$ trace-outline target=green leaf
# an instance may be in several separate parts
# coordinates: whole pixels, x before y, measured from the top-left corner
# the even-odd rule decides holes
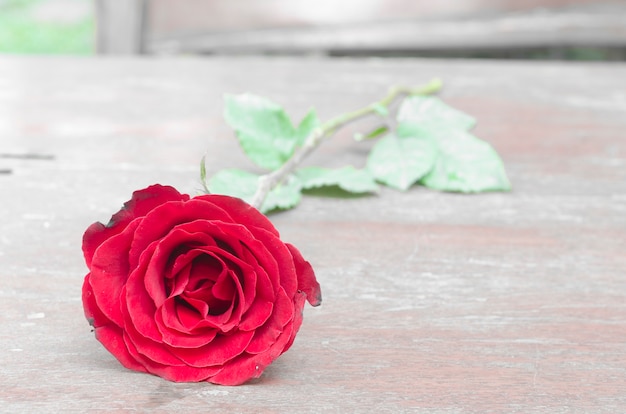
[[[278,209],[283,210],[294,208],[301,201],[301,184],[299,179],[294,176],[290,176],[287,180],[278,186],[270,192],[261,209],[263,213]]]
[[[252,199],[257,190],[259,175],[237,169],[228,169],[217,172],[209,181],[208,187],[211,193],[216,194],[222,194],[240,198],[249,203]],[[300,181],[294,176],[287,178],[286,182],[278,186],[269,193],[260,210],[264,213],[277,209],[287,209],[295,207],[299,202],[301,198],[301,186]]]
[[[411,137],[401,138],[394,134],[389,134],[376,143],[368,157],[367,168],[377,180],[389,186],[403,191],[407,189],[431,170],[437,157],[437,150],[433,141],[428,138],[415,138]]]
[[[296,130],[282,107],[268,99],[250,94],[225,95],[225,118],[228,124],[235,130],[241,146],[248,157],[259,166],[271,170],[279,168],[292,154],[296,146],[302,143],[306,137],[319,123],[317,116],[312,109]]]
[[[258,180],[259,176],[239,169],[226,169],[220,171],[211,177],[208,183],[208,187],[211,193],[227,195],[240,198],[247,202],[250,202],[257,189]]]
[[[354,134],[354,138],[356,141],[360,141],[368,139],[372,139],[384,134],[388,132],[389,130],[388,126],[383,125],[376,128],[372,130],[365,134],[360,133],[356,133]]]
[[[479,139],[465,131],[450,129],[442,129],[431,135],[437,144],[439,156],[432,170],[425,177],[421,179],[420,183],[430,188],[445,191],[469,193],[489,191],[509,191],[511,187],[502,162],[495,150],[486,142]]]
[[[319,119],[315,110],[311,109],[303,119],[300,123],[297,129],[296,134],[296,146],[301,147],[305,142],[307,137],[312,133],[315,128],[319,127],[321,123]]]
[[[405,98],[398,111],[397,117],[398,123],[405,123],[405,129],[410,123],[416,130],[427,129],[431,129],[440,126],[465,130],[471,129],[476,123],[474,118],[445,104],[442,100],[434,96],[416,96],[418,95]]]
[[[333,170],[317,167],[309,167],[300,169],[296,173],[302,184],[302,189],[310,189],[331,186],[337,186],[345,191],[353,193],[364,193],[377,191],[378,187],[368,170],[358,170],[351,166],[347,166],[339,169]]]

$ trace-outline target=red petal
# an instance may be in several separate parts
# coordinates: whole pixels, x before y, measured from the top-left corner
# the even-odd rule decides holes
[[[280,289],[273,309],[272,315],[264,325],[256,330],[252,340],[246,349],[246,352],[253,354],[264,352],[274,344],[283,331],[283,328],[294,318],[294,306],[292,301],[282,289]]]
[[[183,295],[179,298],[185,301],[186,305],[178,304],[177,309],[179,318],[184,326],[195,326],[209,314],[209,306],[205,300],[201,300],[185,296],[187,295]],[[194,329],[191,327],[190,331]]]
[[[278,237],[279,233],[266,216],[261,213],[255,208],[238,198],[222,195],[210,194],[212,195],[203,195],[195,197],[194,199],[200,199],[211,203],[218,206],[228,213],[232,219],[233,222],[242,224],[251,229],[251,232],[253,227],[259,227],[273,234]]]
[[[246,302],[243,311],[246,312],[252,303],[257,300],[264,300],[269,302],[273,302],[276,295],[273,289],[277,289],[279,284],[275,274],[274,275],[275,284],[273,283],[268,274],[268,269],[264,268],[262,263],[261,265],[255,256],[248,249],[244,249],[241,258],[247,263],[254,265],[254,278],[250,277],[244,280],[244,295]],[[274,267],[269,269],[269,270],[276,273],[276,260],[267,261]]]
[[[119,212],[112,216],[111,224],[115,225],[131,221],[135,218],[144,216],[149,212],[158,206],[171,201],[186,201],[190,199],[188,195],[179,193],[176,189],[170,186],[163,186],[159,184],[155,184],[144,189],[133,192],[132,199],[125,203],[123,207]]]
[[[143,372],[147,371],[129,352],[123,339],[122,331],[119,327],[113,326],[104,326],[96,329],[96,337],[113,356],[125,367],[129,369]]]
[[[232,306],[221,315],[209,315],[202,317],[198,314],[190,310],[186,310],[185,306],[177,304],[178,298],[168,298],[159,310],[161,312],[164,325],[170,329],[180,332],[185,335],[192,335],[199,330],[203,331],[208,328],[215,329],[224,332],[229,332],[238,324],[238,320],[231,320]]]
[[[258,354],[252,355],[246,352],[224,365],[223,370],[217,374],[208,378],[207,381],[217,384],[226,385],[239,385],[252,378],[258,378],[266,368],[277,358],[286,351],[295,336],[296,331],[294,328],[295,324],[293,320],[287,324],[284,328],[281,335],[263,352]],[[302,305],[304,302],[304,295],[297,295],[302,297]]]
[[[237,314],[239,319],[253,302],[255,298],[257,281],[258,264],[254,258],[251,259],[243,249],[241,257],[234,256],[228,252],[217,247],[214,247],[205,249],[215,255],[218,259],[223,261],[224,265],[228,270],[226,276],[230,277],[234,288],[236,289],[236,293],[230,297],[233,299],[238,298]]]
[[[82,244],[83,255],[88,268],[90,268],[93,256],[97,248],[108,238],[122,231],[124,229],[116,228],[117,229],[106,228],[104,224],[97,222],[92,224],[88,227],[83,235]]]
[[[286,352],[290,348],[294,341],[297,333],[302,325],[303,319],[303,309],[305,301],[305,294],[302,292],[294,298],[294,316],[291,327],[287,326],[285,328],[285,334],[289,334],[289,339],[285,346],[281,352],[282,353]]]
[[[240,331],[229,335],[218,334],[212,342],[205,346],[192,349],[177,348],[171,350],[174,354],[188,365],[196,367],[201,367],[217,365],[221,365],[241,354],[245,350],[253,336],[254,332]]]
[[[85,317],[94,328],[98,328],[112,323],[109,318],[105,316],[99,308],[96,302],[92,287],[90,283],[90,273],[84,279],[82,290],[82,299]]]
[[[243,354],[225,365],[221,371],[215,375],[207,378],[207,381],[216,384],[230,386],[240,385],[251,379],[260,377],[266,366],[270,364],[272,361],[264,363],[267,358],[256,355]]]
[[[247,331],[253,330],[258,328],[262,325],[268,320],[272,313],[274,306],[271,302],[260,300],[256,300],[246,313],[239,324],[238,329],[242,330]]]
[[[139,262],[139,258],[142,253],[150,244],[156,240],[161,240],[176,227],[185,223],[189,223],[199,221],[198,225],[203,226],[205,222],[226,220],[226,222],[230,221],[230,216],[220,208],[212,204],[195,198],[186,202],[170,202],[156,207],[145,216],[141,224],[137,229],[135,238],[129,254],[129,259],[131,266],[135,266]]]
[[[144,277],[149,258],[150,251],[146,251],[141,261],[140,266],[133,271],[129,277],[126,284],[122,289],[121,297],[122,299],[122,311],[124,315],[125,325],[132,324],[135,328],[142,336],[147,337],[157,342],[161,340],[161,335],[154,320],[154,316],[157,308],[153,300],[147,293],[144,282]],[[155,247],[151,245],[151,250]]]
[[[177,270],[175,277],[172,278],[171,291],[170,291],[167,299],[170,299],[180,295],[186,289],[189,282],[189,279],[192,266],[191,265],[191,260],[195,254],[196,257],[198,253],[194,252],[187,257],[191,259],[185,266]],[[159,304],[160,307],[163,304]]]
[[[167,297],[165,278],[167,272],[166,267],[170,259],[172,251],[178,244],[177,240],[173,240],[171,238],[161,240],[155,245],[154,252],[146,260],[148,261],[143,278],[144,289],[157,307],[163,303]]]
[[[211,292],[214,297],[219,300],[232,302],[234,300],[234,296],[237,290],[233,280],[228,274],[229,273],[224,271],[219,277],[211,289]]]
[[[257,227],[256,232],[255,239],[241,237],[241,241],[248,249],[249,253],[242,252],[242,257],[249,263],[253,261],[258,262],[258,267],[264,269],[269,277],[273,286],[282,286],[286,291],[288,295],[294,295],[297,289],[297,280],[295,267],[290,253],[283,242],[277,237],[271,233]]]
[[[278,288],[278,284],[273,284],[267,272],[267,270],[258,264],[256,258],[249,251],[244,251],[243,260],[248,263],[253,263],[256,265],[254,270],[256,278],[256,285],[252,296],[257,300],[259,299],[271,302],[275,301],[276,294],[274,290]],[[245,286],[246,292],[249,286]]]
[[[192,261],[190,268],[189,281],[184,293],[201,295],[211,292],[213,286],[225,278],[229,279],[228,272],[229,269],[219,255],[211,252],[203,252]],[[228,297],[232,298],[232,294]]]
[[[197,331],[192,334],[188,335],[175,330],[169,329],[166,325],[163,319],[163,312],[157,312],[155,316],[155,320],[163,337],[163,343],[176,348],[195,348],[206,345],[212,341],[218,332],[217,329],[206,328],[201,331]]]
[[[129,349],[131,345],[135,347],[138,353],[142,355],[148,360],[164,365],[179,366],[185,365],[185,363],[171,353],[172,348],[160,342],[154,341],[145,337],[132,326],[132,324],[126,324],[124,332],[124,340]]]
[[[203,319],[196,318],[191,326],[186,326],[181,320],[178,308],[177,298],[168,298],[158,311],[165,327],[174,331],[179,332],[183,335],[192,335],[194,330],[211,328],[216,330],[220,329],[221,324]]]
[[[83,243],[82,245],[84,257],[88,267],[90,267],[93,256],[96,250],[104,241],[117,234],[123,231],[130,222],[136,218],[145,216],[151,210],[160,205],[169,201],[181,201],[188,200],[189,196],[181,194],[172,187],[158,185],[154,185],[145,189],[134,192],[131,199],[125,203],[121,210],[114,214],[106,226],[101,223],[97,222],[91,225],[86,231],[83,236]]]
[[[133,238],[134,231],[140,220],[136,220],[128,225],[123,232],[116,235],[103,242],[101,246],[97,249],[91,264],[91,269],[90,284],[93,289],[94,298],[99,309],[111,320],[121,327],[124,324],[120,305],[120,296],[122,288],[126,284],[129,273],[129,267],[127,257],[127,253]]]
[[[306,294],[307,301],[313,306],[319,306],[322,301],[321,291],[320,286],[316,278],[312,267],[308,261],[304,260],[298,249],[294,246],[288,243],[285,244],[291,253],[296,268],[298,285],[298,289]]]
[[[198,368],[185,365],[172,366],[165,364],[160,364],[145,357],[135,348],[132,342],[127,341],[128,350],[131,355],[144,367],[144,371],[148,372],[174,382],[197,382],[206,380],[207,378],[220,372],[223,368],[220,366],[215,366]]]

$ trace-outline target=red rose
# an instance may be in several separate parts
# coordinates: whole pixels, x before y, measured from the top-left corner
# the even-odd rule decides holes
[[[236,385],[259,376],[267,366],[290,347],[302,322],[302,312],[305,299],[315,307],[321,303],[320,289],[312,268],[295,247],[280,240],[278,233],[268,219],[257,210],[239,199],[218,195],[204,195],[192,198],[166,186],[155,185],[134,193],[132,197],[107,225],[95,223],[88,228],[83,237],[83,253],[90,272],[85,277],[82,296],[85,314],[95,330],[96,337],[126,368],[151,373],[176,382],[203,381],[227,385]]]

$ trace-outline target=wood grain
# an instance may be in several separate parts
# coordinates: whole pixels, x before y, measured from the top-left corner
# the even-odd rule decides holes
[[[146,51],[159,54],[180,53],[240,54],[245,53],[360,55],[403,55],[416,56],[433,53],[469,56],[473,53],[499,53],[503,56],[526,50],[560,50],[564,48],[606,48],[618,56],[626,44],[626,4],[622,1],[556,0],[544,1],[498,1],[488,0],[458,2],[396,1],[343,1],[340,8],[331,0],[312,3],[277,0],[271,2],[250,0],[244,8],[241,3],[222,1],[184,0],[185,5],[159,0],[151,3],[146,17],[149,29],[145,36]]]
[[[139,59],[5,58],[0,59],[0,154],[0,168],[13,173],[0,175],[0,412],[88,412],[93,411],[279,413],[304,412],[623,412],[626,408],[626,192],[626,64],[573,64],[424,60],[332,60],[240,58]],[[249,91],[269,97],[285,105],[294,117],[300,117],[314,104],[324,119],[382,97],[390,84],[419,84],[435,76],[444,78],[443,100],[479,118],[476,134],[491,143],[501,154],[513,186],[513,192],[465,196],[441,193],[415,187],[406,193],[384,190],[377,196],[353,199],[306,198],[298,209],[272,216],[284,239],[295,244],[315,267],[325,298],[321,308],[306,308],[304,324],[293,347],[257,380],[240,387],[174,383],[123,369],[94,339],[82,312],[80,289],[85,270],[80,249],[82,233],[92,221],[105,221],[135,190],[159,181],[193,194],[199,187],[197,165],[206,152],[210,174],[224,167],[251,168],[222,119],[222,94]],[[324,144],[308,163],[329,166],[364,165],[367,148],[351,140],[351,133],[368,125],[367,119]]]

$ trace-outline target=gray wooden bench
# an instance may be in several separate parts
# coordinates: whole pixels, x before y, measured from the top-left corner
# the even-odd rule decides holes
[[[162,54],[166,53],[241,54],[259,53],[270,54],[386,55],[418,55],[459,56],[495,53],[499,56],[526,50],[577,48],[598,48],[616,51],[622,57],[626,48],[626,5],[625,1],[555,0],[527,1],[515,0],[501,1],[485,0],[451,5],[422,1],[345,2],[330,14],[325,12],[333,3],[329,0],[321,0],[315,3],[289,0],[233,2],[226,0],[182,0],[174,3],[163,0],[131,0],[125,1],[97,0],[98,36],[98,50],[102,53],[139,53]]]

